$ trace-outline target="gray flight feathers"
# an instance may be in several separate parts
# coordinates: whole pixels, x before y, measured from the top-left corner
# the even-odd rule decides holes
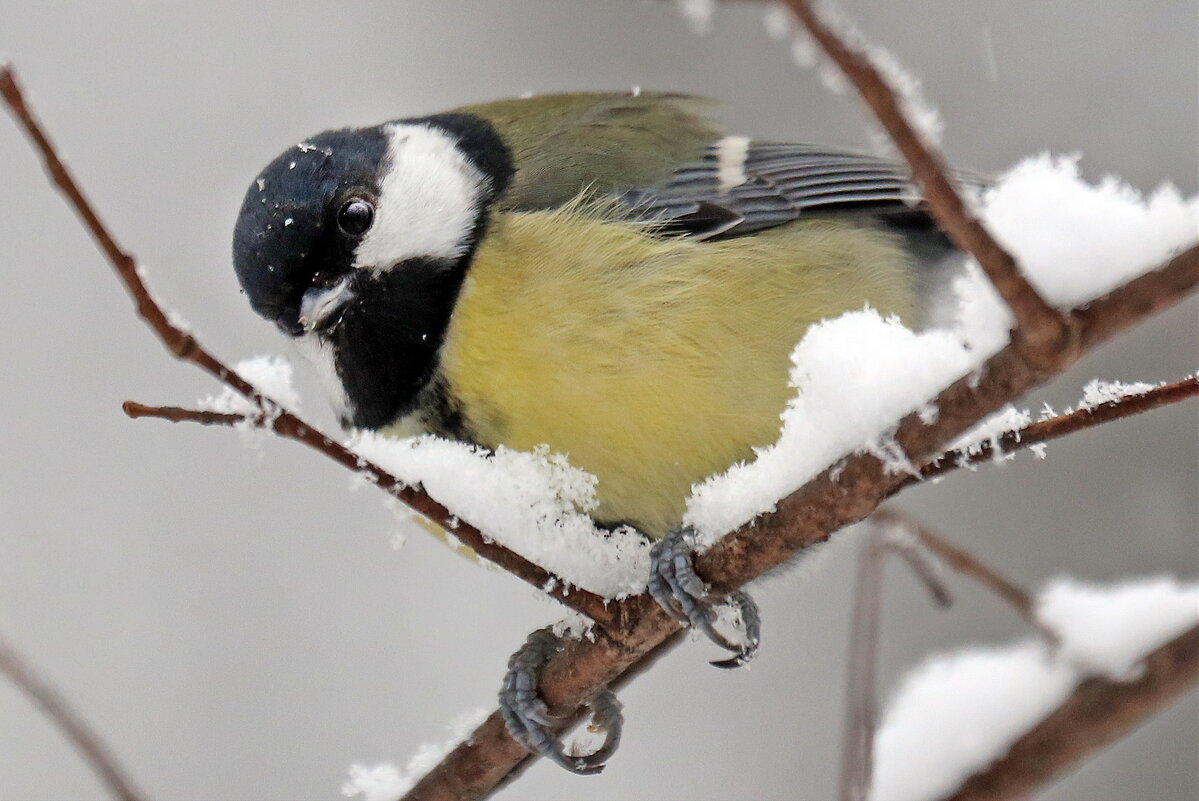
[[[929,227],[931,223],[923,211],[920,194],[912,184],[906,165],[883,158],[812,145],[749,141],[743,148],[743,161],[733,165],[726,139],[710,145],[702,158],[681,167],[665,183],[626,191],[618,196],[636,219],[659,222],[666,231],[703,239],[724,238],[748,234],[815,214],[862,215],[874,217],[906,233]],[[982,188],[983,180],[962,173],[953,177],[966,188]],[[730,173],[741,182],[730,186]]]

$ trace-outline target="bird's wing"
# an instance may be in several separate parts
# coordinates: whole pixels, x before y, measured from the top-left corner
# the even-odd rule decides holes
[[[922,210],[921,200],[904,165],[884,158],[811,145],[751,141],[741,137],[726,137],[709,145],[702,157],[678,169],[665,182],[621,192],[618,196],[633,218],[661,223],[665,232],[705,239],[739,236],[790,222],[804,216],[827,213],[868,215],[901,227],[925,227],[930,222]]]
[[[511,149],[516,169],[511,185],[497,203],[501,209],[523,211],[554,208],[586,192],[599,197],[638,187],[666,185],[679,166],[704,157],[705,148],[721,134],[709,117],[720,105],[709,99],[689,95],[639,92],[631,93],[584,93],[536,96],[463,107],[455,111],[480,116],[493,125]]]
[[[905,165],[889,159],[814,145],[759,141],[723,135],[709,117],[720,107],[716,101],[694,95],[647,93],[578,93],[505,100],[456,109],[488,120],[511,147],[516,170],[511,186],[496,203],[503,210],[526,211],[555,208],[585,193],[592,197],[613,197],[626,207],[630,218],[658,223],[664,233],[707,239],[741,236],[819,213],[856,214],[873,218],[917,239],[943,239],[927,215]],[[954,173],[960,185],[981,189],[986,180],[966,173]]]

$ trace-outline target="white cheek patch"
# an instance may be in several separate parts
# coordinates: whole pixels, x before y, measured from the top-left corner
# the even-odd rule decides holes
[[[373,225],[355,251],[355,266],[386,269],[403,260],[416,257],[458,258],[465,253],[478,213],[482,188],[487,179],[466,158],[449,135],[440,129],[422,124],[397,123],[391,127],[388,153],[390,165],[382,180]]]

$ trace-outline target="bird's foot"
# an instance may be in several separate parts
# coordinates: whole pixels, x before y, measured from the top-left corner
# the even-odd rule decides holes
[[[707,586],[694,570],[693,549],[687,537],[695,532],[688,528],[680,528],[655,543],[651,551],[651,575],[647,589],[660,606],[680,622],[698,629],[719,646],[735,653],[732,658],[711,662],[716,667],[733,668],[746,664],[758,650],[760,636],[760,618],[757,605],[747,592],[738,591],[724,598],[713,597]],[[717,629],[718,611],[721,606],[728,606],[735,614],[733,626],[741,632],[742,644],[735,643]]]
[[[600,772],[619,744],[623,721],[620,702],[611,690],[605,689],[588,702],[592,719],[590,729],[604,732],[604,741],[595,751],[584,754],[568,753],[559,735],[567,720],[550,713],[538,690],[541,671],[549,660],[563,648],[563,640],[548,627],[533,632],[510,659],[499,697],[500,710],[508,732],[514,740],[533,753],[548,758],[573,773],[586,775]]]

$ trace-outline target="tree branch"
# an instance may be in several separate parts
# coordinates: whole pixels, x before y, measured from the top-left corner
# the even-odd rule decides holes
[[[1199,248],[1192,248],[1160,269],[1071,314],[1079,335],[1071,342],[1047,336],[1038,347],[1055,348],[1053,358],[1029,358],[1032,333],[1051,326],[1037,324],[1038,315],[1014,281],[998,276],[1009,292],[1018,319],[1023,318],[1030,329],[986,363],[975,375],[957,381],[938,396],[939,419],[929,426],[915,412],[899,422],[893,439],[911,461],[920,464],[942,452],[945,444],[992,411],[1059,373],[1084,351],[1179,300],[1199,283]],[[835,530],[866,517],[907,478],[893,473],[876,457],[861,452],[830,468],[777,504],[776,510],[731,533],[696,560],[698,572],[719,592],[731,590],[784,562],[804,547],[827,539]],[[589,609],[579,609],[586,594],[576,590],[559,599],[601,623],[594,642],[573,642],[548,664],[542,676],[541,692],[553,712],[569,712],[627,671],[679,631],[678,624],[644,595],[604,607],[598,599]],[[413,789],[408,798],[479,798],[489,793],[529,757],[507,734],[495,713]],[[274,431],[312,446],[350,469],[367,473],[377,484],[434,521],[453,530],[449,512],[418,489],[403,487],[395,478],[353,454],[259,394],[216,361],[207,357],[217,368],[204,368],[259,404]],[[549,575],[514,554],[487,542],[478,531],[463,524],[454,532],[478,552],[534,585],[543,586]],[[9,70],[0,71],[0,89],[46,157],[52,173],[58,180],[48,143],[24,108]],[[142,309],[143,302],[154,303],[133,270],[122,270],[121,251],[109,252],[96,229],[92,229]],[[183,331],[189,344],[171,351],[204,367],[196,353],[206,353]],[[95,214],[88,216],[82,195],[66,192],[90,226]],[[516,568],[504,563],[510,553]]]
[[[944,801],[1001,801],[1026,797],[1038,787],[1064,773],[1086,757],[1128,733],[1199,682],[1199,629],[1199,625],[1148,655],[1144,661],[1144,673],[1132,682],[1119,682],[1093,677],[1080,684],[1063,704],[1017,740],[1003,757],[969,778]]]
[[[121,801],[143,801],[146,797],[134,787],[129,777],[99,736],[54,688],[38,674],[5,639],[0,638],[0,673],[6,676],[37,705],[90,765],[115,798]]]
[[[278,436],[305,444],[353,471],[365,474],[374,484],[418,511],[422,511],[417,505],[429,497],[418,488],[408,487],[395,477],[321,434],[290,413],[277,415],[225,413],[171,406],[152,406],[129,400],[122,404],[123,411],[132,419],[155,418],[175,422],[192,422],[208,425],[234,426],[243,423],[270,430]],[[586,615],[599,625],[613,625],[614,618],[608,602],[598,595],[564,583],[552,574],[534,563],[486,538],[475,528],[454,518],[446,521],[427,515],[469,548],[521,579],[536,586],[566,605]]]
[[[1070,320],[1048,304],[1021,274],[1014,259],[970,212],[948,178],[944,160],[913,128],[903,110],[898,96],[863,52],[850,46],[806,0],[783,0],[793,13],[857,89],[909,164],[914,182],[919,186],[929,211],[954,244],[974,257],[1013,313],[1016,323],[1013,341],[1028,359],[1051,366],[1058,360],[1070,360],[1074,336]]]
[[[1015,611],[1024,622],[1035,628],[1050,642],[1057,642],[1057,637],[1037,620],[1033,601],[1027,592],[973,555],[933,532],[931,528],[909,515],[891,507],[881,507],[871,517],[871,521],[884,526],[896,526],[911,537],[952,570],[971,579],[995,595]]]
[[[226,413],[204,410],[197,410],[174,406],[154,406],[144,404],[127,399],[122,405],[123,412],[132,419],[151,418],[163,419],[172,422],[193,422],[205,425],[216,425],[233,426],[243,423],[250,423],[257,426],[261,425],[262,420],[261,416],[249,416],[237,413]]]
[[[1107,423],[1199,396],[1199,374],[1137,394],[1131,395],[1036,422],[1022,428],[1006,432],[992,440],[981,443],[975,448],[950,451],[929,462],[920,469],[918,476],[910,476],[900,488],[925,480],[938,477],[959,468],[993,460],[996,456],[1009,453]]]

